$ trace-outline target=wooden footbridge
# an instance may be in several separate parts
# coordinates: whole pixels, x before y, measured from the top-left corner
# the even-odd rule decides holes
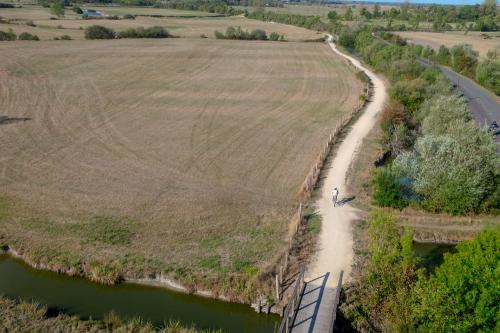
[[[304,276],[304,269],[302,269],[296,281],[289,303],[285,309],[281,324],[277,333],[330,333],[334,332],[334,326],[336,317],[336,313],[339,302],[343,274],[342,270],[338,276],[333,276],[328,272],[321,276],[305,281]],[[339,279],[335,287],[329,287],[327,283],[329,279]]]

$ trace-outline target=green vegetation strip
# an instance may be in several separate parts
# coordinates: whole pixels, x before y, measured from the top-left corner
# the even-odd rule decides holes
[[[66,332],[70,331],[74,333],[94,332],[98,333],[117,332],[147,332],[170,333],[223,333],[219,330],[199,330],[193,327],[186,327],[177,321],[170,321],[159,327],[155,327],[139,318],[128,320],[124,320],[114,312],[108,313],[102,321],[94,320],[82,320],[75,316],[60,314],[56,316],[48,316],[48,309],[40,304],[33,302],[16,301],[0,296],[0,332],[26,332],[30,331],[43,332]]]
[[[383,38],[391,39],[392,43],[376,38],[372,29],[366,27],[358,30],[344,29],[340,34],[338,40],[339,44],[355,53],[377,70],[387,75],[392,84],[389,92],[391,100],[384,113],[381,124],[383,132],[382,143],[391,156],[384,167],[378,168],[375,173],[373,182],[375,203],[381,206],[387,206],[400,209],[410,205],[422,208],[432,212],[442,212],[458,215],[470,213],[498,213],[500,209],[500,162],[493,136],[486,128],[479,128],[476,122],[472,119],[465,100],[458,95],[437,68],[426,68],[416,61],[416,53],[420,50],[417,46],[406,45],[405,41],[389,33],[380,34]],[[463,53],[457,51],[455,61],[460,58]],[[463,62],[467,62],[465,54]]]
[[[369,257],[361,279],[346,291],[346,303],[342,305],[342,311],[358,331],[405,332],[494,332],[498,327],[498,315],[500,308],[498,300],[500,296],[498,271],[500,270],[500,228],[489,229],[482,232],[473,240],[458,244],[456,253],[445,253],[443,263],[430,274],[423,268],[419,258],[414,255],[412,247],[413,239],[412,231],[408,229],[399,234],[394,216],[382,211],[375,211],[368,220],[369,248]]]

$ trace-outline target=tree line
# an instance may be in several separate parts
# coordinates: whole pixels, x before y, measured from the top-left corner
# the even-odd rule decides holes
[[[270,11],[259,10],[251,12],[246,12],[245,15],[248,18],[255,19],[263,21],[269,21],[286,24],[302,27],[309,29],[321,31],[327,29],[328,24],[322,21],[320,16],[310,16],[294,14],[278,13],[272,12]]]
[[[493,136],[486,128],[480,128],[471,117],[465,99],[452,89],[451,85],[437,68],[426,68],[416,61],[415,49],[396,37],[397,43],[388,43],[375,37],[373,31],[368,27],[356,30],[346,29],[341,32],[337,40],[340,45],[354,52],[376,70],[385,74],[393,84],[389,90],[390,101],[383,114],[381,125],[383,132],[382,143],[391,157],[383,166],[376,169],[373,178],[373,197],[376,204],[400,209],[410,205],[422,208],[432,212],[444,212],[452,214],[461,214],[486,212],[491,213],[500,212],[500,162]]]
[[[425,58],[442,65],[449,66],[457,72],[462,74],[474,80],[500,97],[500,51],[497,49],[488,50],[487,57],[484,61],[479,61],[479,55],[477,51],[473,49],[471,45],[465,44],[459,44],[451,48],[441,45],[437,52],[433,49],[428,47],[424,47],[420,45],[412,45],[413,53],[418,56]]]
[[[214,34],[217,39],[247,40],[259,40],[282,41],[286,41],[285,35],[273,32],[268,36],[266,31],[262,29],[256,29],[250,32],[246,30],[241,29],[241,27],[237,27],[229,26],[226,30],[225,34],[221,32],[216,30]]]
[[[244,13],[228,5],[226,1],[220,0],[143,0],[93,0],[92,3],[107,4],[118,4],[126,6],[151,6],[157,8],[163,8],[185,10],[201,11],[220,14],[223,15],[236,15]],[[83,3],[83,1],[55,0],[38,0],[39,4],[45,7],[57,7],[59,11],[62,5],[63,10],[65,5],[69,7],[70,3],[75,4]]]
[[[147,28],[141,27],[135,28],[131,28],[121,31],[117,33],[113,29],[98,25],[94,25],[86,28],[85,31],[85,38],[90,40],[97,39],[104,39],[127,38],[169,38],[173,37],[166,29],[160,26],[156,26]]]
[[[413,248],[413,233],[411,229],[399,230],[396,219],[389,213],[382,211],[374,211],[367,222],[369,244],[360,279],[346,289],[345,293],[346,299],[340,309],[359,332],[482,332],[495,332],[498,328],[498,314],[500,310],[498,280],[498,272],[500,268],[500,231],[498,227],[482,231],[472,240],[463,242],[457,245],[456,250],[445,254],[442,263],[436,267],[426,268],[421,259],[415,256]]]
[[[395,7],[385,10],[381,10],[380,4],[375,4],[372,12],[362,5],[356,14],[350,6],[342,15],[334,10],[328,13],[328,17],[330,21],[344,20],[344,21],[382,19],[389,21],[388,28],[392,28],[392,21],[398,20],[407,22],[412,29],[418,29],[421,22],[433,22],[432,27],[434,31],[452,30],[450,24],[453,23],[457,24],[459,28],[466,30],[489,31],[496,31],[499,29],[497,8],[495,0],[485,0],[482,4],[457,6],[451,5],[447,6],[443,5],[423,5],[419,4],[411,5],[407,3],[402,4],[399,9]]]

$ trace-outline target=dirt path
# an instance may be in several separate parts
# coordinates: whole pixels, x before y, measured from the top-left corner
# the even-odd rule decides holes
[[[321,197],[316,203],[318,211],[322,218],[322,227],[320,235],[318,251],[316,257],[306,271],[307,288],[300,306],[305,310],[299,312],[293,332],[329,332],[334,308],[333,303],[340,272],[344,271],[343,283],[349,279],[353,257],[353,242],[350,224],[358,218],[359,211],[348,203],[334,208],[332,201],[332,191],[335,186],[339,189],[339,200],[345,199],[347,174],[350,166],[364,137],[369,133],[376,121],[376,116],[382,111],[386,95],[386,88],[383,82],[372,72],[361,65],[359,61],[337,50],[335,44],[329,42],[330,46],[334,52],[349,60],[358,68],[364,71],[370,78],[374,86],[373,95],[371,101],[340,145],[330,167],[327,172],[322,191]]]

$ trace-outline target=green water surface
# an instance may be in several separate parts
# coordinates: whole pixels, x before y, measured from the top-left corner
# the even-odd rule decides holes
[[[102,319],[105,314],[114,311],[122,317],[127,318],[140,317],[155,324],[160,325],[172,319],[177,320],[186,325],[194,324],[198,328],[221,329],[225,332],[235,332],[239,333],[250,332],[260,333],[273,332],[275,326],[279,321],[279,317],[275,315],[258,314],[247,305],[232,303],[176,292],[162,288],[142,286],[137,284],[127,283],[112,286],[97,284],[83,278],[72,277],[52,272],[33,269],[20,261],[4,254],[0,254],[0,293],[8,297],[30,301],[34,300],[48,307],[51,311],[59,311],[84,318]]]

